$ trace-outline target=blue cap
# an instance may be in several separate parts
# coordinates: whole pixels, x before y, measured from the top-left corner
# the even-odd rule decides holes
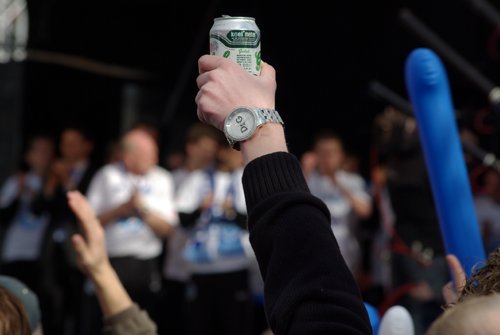
[[[20,300],[24,307],[26,311],[30,324],[31,330],[35,331],[41,322],[41,313],[38,299],[36,295],[27,285],[15,278],[7,276],[0,275],[0,287],[3,287]]]

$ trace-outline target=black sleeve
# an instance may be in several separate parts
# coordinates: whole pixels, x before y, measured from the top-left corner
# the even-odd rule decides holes
[[[52,198],[50,198],[44,195],[43,192],[39,192],[41,193],[37,194],[31,203],[31,212],[37,216],[41,215],[45,212],[51,212],[54,203]]]
[[[265,285],[266,314],[274,334],[298,334],[302,335],[331,334],[371,334],[371,326],[358,288],[352,275],[346,265],[330,227],[330,213],[322,201],[310,194],[301,170],[299,161],[291,154],[282,152],[263,156],[249,163],[244,171],[243,182],[248,212],[248,219],[251,243],[256,255]]]
[[[235,215],[234,221],[239,227],[245,230],[247,230],[247,215],[243,213],[236,212],[236,217]]]
[[[20,199],[18,195],[8,206],[0,209],[0,222],[4,224],[10,224],[17,212],[19,205]]]
[[[179,219],[180,225],[184,228],[188,229],[194,227],[197,221],[201,214],[201,209],[198,209],[193,212],[189,213],[184,213],[180,212],[178,215],[179,215]]]

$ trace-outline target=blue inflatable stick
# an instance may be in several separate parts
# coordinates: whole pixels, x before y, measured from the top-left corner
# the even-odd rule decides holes
[[[428,49],[416,49],[411,53],[406,62],[406,84],[415,113],[421,141],[424,153],[446,251],[457,256],[469,276],[473,267],[477,262],[485,260],[485,253],[474,208],[472,195],[456,123],[446,71],[439,57],[432,51]]]
[[[365,308],[368,314],[373,333],[373,335],[378,335],[378,331],[380,323],[380,317],[377,309],[372,305],[366,302],[364,302]]]

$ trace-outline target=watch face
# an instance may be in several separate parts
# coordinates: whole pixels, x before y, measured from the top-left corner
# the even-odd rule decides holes
[[[233,140],[238,141],[242,141],[247,139],[253,134],[255,127],[255,118],[251,110],[244,108],[238,108],[231,113],[228,117],[225,123],[225,131]]]

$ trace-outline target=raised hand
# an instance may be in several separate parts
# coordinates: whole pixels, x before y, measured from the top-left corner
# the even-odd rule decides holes
[[[68,200],[68,204],[77,217],[83,234],[76,234],[72,236],[72,243],[77,255],[78,264],[82,271],[91,276],[99,275],[109,264],[106,248],[104,231],[100,223],[97,218],[93,209],[85,197],[79,191],[72,191],[67,194]]]

